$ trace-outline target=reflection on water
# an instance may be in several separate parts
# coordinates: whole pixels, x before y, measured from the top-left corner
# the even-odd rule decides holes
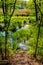
[[[25,27],[22,27],[16,31],[20,31],[20,30],[28,28],[30,25],[26,24],[26,25],[23,26]]]
[[[21,49],[26,50],[27,50],[28,46],[26,44],[20,43],[18,44]]]
[[[21,49],[26,50],[27,50],[28,46],[29,45],[23,44],[23,40],[20,44],[19,42],[18,45]],[[13,40],[14,41],[11,35],[14,33],[10,32],[9,33],[9,39],[8,39],[11,43],[11,47],[12,45]],[[0,32],[0,35],[1,33],[4,37],[5,35],[5,30],[4,32]]]
[[[19,42],[18,45],[21,49],[26,50],[27,50],[28,46],[29,45],[23,44],[23,40],[20,44]],[[8,40],[12,43],[14,41],[11,35],[14,33],[10,31],[8,32],[9,34],[9,39]],[[19,29],[17,26],[17,31],[24,29],[30,26],[27,24],[25,26]],[[1,34],[4,36],[5,36],[5,31],[1,32],[0,33]]]
[[[1,34],[4,36],[5,36],[5,31],[1,32],[0,33]]]

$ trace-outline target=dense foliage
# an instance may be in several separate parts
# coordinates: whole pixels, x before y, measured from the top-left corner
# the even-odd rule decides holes
[[[6,51],[8,55],[10,55],[14,53],[18,50],[21,50],[21,48],[17,45],[22,42],[23,44],[27,44],[28,46],[28,51],[27,49],[28,53],[33,54],[43,55],[43,1],[41,0],[31,0],[27,2],[25,1],[20,1],[22,0],[19,1],[17,0],[17,2],[14,0],[5,0],[7,1],[3,0],[0,0],[0,4],[1,2],[0,7],[0,51],[1,49],[0,53],[4,54],[2,53],[4,53],[6,57]]]

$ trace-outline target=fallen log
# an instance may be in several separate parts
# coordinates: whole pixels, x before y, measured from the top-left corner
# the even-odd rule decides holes
[[[0,65],[7,65],[8,64],[8,60],[0,60]]]

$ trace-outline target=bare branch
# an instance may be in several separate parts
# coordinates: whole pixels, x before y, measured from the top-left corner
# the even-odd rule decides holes
[[[36,0],[32,0],[34,1],[35,9],[36,17],[36,21],[38,21],[38,14],[37,7]]]
[[[5,14],[4,6],[4,2],[5,1],[1,0],[2,2],[2,6],[3,14]]]
[[[13,10],[10,16],[10,19],[9,20],[7,30],[9,28],[10,24],[11,17],[12,17],[15,10],[15,8],[17,0],[15,0],[14,7],[13,5]]]
[[[41,14],[42,16],[43,14],[39,6],[36,2],[36,0],[34,0],[35,5],[35,9],[37,7],[39,10]]]
[[[15,8],[17,0],[15,0],[13,8],[13,10],[10,17],[12,17],[15,10]]]
[[[41,14],[42,16],[43,14],[38,4],[37,5],[37,6]]]

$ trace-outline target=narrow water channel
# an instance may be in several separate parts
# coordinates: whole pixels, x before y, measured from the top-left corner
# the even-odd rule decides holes
[[[29,45],[24,44],[23,41],[19,43],[18,44],[18,45],[21,49],[26,50],[27,50],[28,46]],[[9,39],[11,43],[14,41],[12,37],[10,36],[14,33],[10,31],[9,32],[9,37],[10,35]],[[19,31],[28,27],[30,26],[28,25],[26,25],[20,29],[18,28],[17,32],[18,31]],[[1,34],[5,37],[5,31],[1,32],[0,33]]]

